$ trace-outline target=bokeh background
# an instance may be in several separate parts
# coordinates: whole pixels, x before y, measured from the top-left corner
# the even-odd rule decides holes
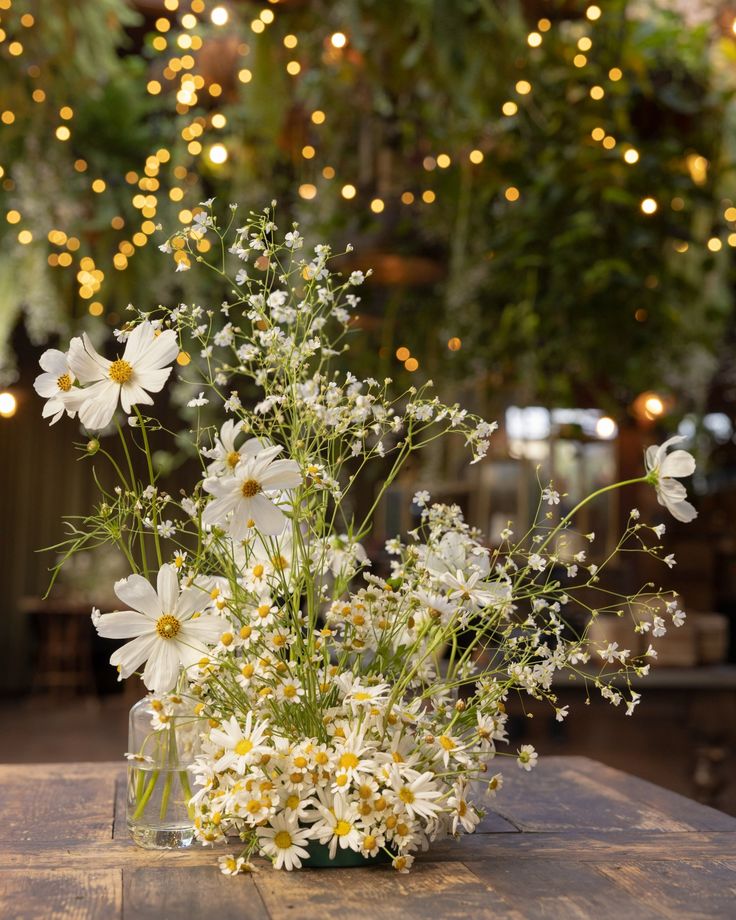
[[[73,446],[86,438],[69,419],[47,428],[32,388],[40,352],[85,329],[100,348],[124,319],[126,305],[212,301],[197,272],[176,272],[157,246],[180,223],[190,223],[205,198],[246,211],[277,199],[281,224],[297,219],[308,241],[355,245],[343,267],[374,269],[358,317],[351,361],[355,372],[409,382],[433,378],[440,393],[500,422],[487,462],[468,470],[459,451],[432,454],[392,488],[368,549],[380,568],[384,537],[410,527],[409,498],[418,487],[458,502],[493,543],[509,518],[522,525],[536,508],[537,480],[555,479],[567,502],[616,478],[639,475],[644,447],[678,431],[699,461],[690,489],[700,514],[687,528],[665,519],[650,490],[628,492],[596,505],[581,525],[611,544],[632,507],[664,523],[679,565],[670,573],[622,560],[616,574],[624,591],[651,580],[680,590],[689,622],[666,640],[634,719],[563,684],[558,693],[574,712],[562,726],[546,712],[516,705],[512,734],[546,753],[584,753],[736,814],[736,503],[734,257],[736,244],[736,4],[722,0],[453,0],[263,0],[87,0],[0,0],[0,582],[2,586],[0,720],[3,760],[115,760],[125,748],[126,709],[143,691],[138,681],[123,689],[107,665],[111,648],[90,629],[90,606],[106,607],[121,561],[103,551],[73,559],[46,597],[50,574],[65,530],[61,518],[83,512],[93,499],[92,479]],[[156,455],[169,490],[195,477],[185,436]],[[180,380],[170,388],[184,430],[190,389]],[[621,628],[614,618],[596,626],[615,641]]]

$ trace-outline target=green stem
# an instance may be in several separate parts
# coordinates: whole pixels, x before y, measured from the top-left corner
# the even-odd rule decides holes
[[[151,776],[149,780],[143,795],[138,802],[135,812],[133,813],[132,820],[137,820],[141,817],[152,794],[159,776],[159,771],[157,770],[152,772]]]
[[[152,489],[155,489],[155,477],[153,468],[152,459],[147,432],[144,419],[136,404],[134,410],[138,420],[144,444],[144,448],[149,476],[149,481]],[[163,566],[163,561],[158,530],[158,504],[155,492],[152,501],[152,525],[156,554],[159,566]]]

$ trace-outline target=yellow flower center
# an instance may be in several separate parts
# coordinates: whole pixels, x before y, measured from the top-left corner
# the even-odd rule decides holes
[[[263,574],[264,570],[264,566],[262,564],[258,564],[253,567],[252,571],[253,577],[260,578]]]
[[[464,816],[467,811],[467,804],[465,800],[460,800],[457,808],[459,816]]]
[[[292,837],[287,831],[281,830],[274,837],[274,842],[277,847],[281,849],[289,849],[292,844]]]
[[[334,834],[339,837],[349,834],[352,829],[352,824],[344,820],[338,820],[335,826],[334,830]]]
[[[294,758],[294,764],[298,769],[302,769],[306,767],[308,763],[307,759],[300,755]]]
[[[255,669],[254,665],[251,663],[247,663],[242,667],[241,672],[242,676],[249,678],[253,676]]]
[[[344,769],[349,769],[357,767],[359,763],[359,759],[353,752],[346,752],[341,755],[339,762],[339,766]]]
[[[358,691],[353,695],[354,701],[367,701],[371,699],[371,695],[364,691]]]
[[[368,835],[364,838],[362,846],[364,850],[369,851],[373,849],[376,845],[376,839],[373,835]]]
[[[175,616],[168,614],[164,614],[156,621],[156,630],[159,636],[164,639],[170,639],[176,637],[180,630],[180,622]]]
[[[403,856],[400,856],[395,858],[393,862],[394,868],[399,871],[403,870],[406,866],[407,859]]]
[[[280,555],[273,560],[274,568],[281,571],[285,570],[289,564],[287,559],[282,555]]]
[[[451,751],[456,747],[455,743],[453,739],[444,735],[439,738],[439,742],[442,748],[447,751]]]
[[[298,796],[293,794],[287,798],[286,803],[286,807],[292,810],[296,809],[299,806],[300,800]]]
[[[297,690],[294,685],[286,684],[283,688],[283,694],[285,698],[292,698],[297,695]]]
[[[259,813],[262,809],[262,805],[259,799],[252,799],[246,804],[246,809],[250,814],[255,815]]]
[[[316,763],[323,766],[329,762],[329,758],[326,752],[321,751],[316,754],[315,759]]]
[[[240,630],[239,634],[242,639],[247,639],[251,636],[252,632],[252,628],[248,625],[244,625]]]
[[[253,742],[249,739],[244,738],[236,744],[234,749],[237,754],[241,756],[246,755],[253,749]]]
[[[72,386],[72,381],[70,376],[67,372],[57,379],[57,385],[60,390],[64,392],[68,392]]]
[[[363,799],[367,799],[371,798],[372,794],[372,788],[368,785],[364,784],[359,787],[359,796]]]
[[[122,359],[118,359],[113,361],[109,369],[109,376],[112,381],[117,384],[122,385],[130,381],[133,374],[133,368],[130,363]]]
[[[232,451],[227,454],[226,461],[227,465],[232,469],[236,467],[240,461],[241,458],[239,452],[235,451]]]
[[[254,479],[248,479],[243,482],[241,489],[242,495],[245,498],[252,498],[262,491],[260,483]]]
[[[411,789],[407,787],[403,787],[399,793],[399,798],[406,804],[412,804],[415,800],[415,796]]]

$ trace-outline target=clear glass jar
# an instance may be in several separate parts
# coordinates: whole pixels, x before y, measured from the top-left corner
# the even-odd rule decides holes
[[[161,698],[147,696],[130,709],[129,722],[128,781],[127,790],[127,824],[134,842],[144,848],[167,849],[189,847],[194,841],[193,812],[189,805],[192,794],[190,766],[200,751],[201,734],[205,729],[207,722],[194,714],[192,703],[174,695]]]

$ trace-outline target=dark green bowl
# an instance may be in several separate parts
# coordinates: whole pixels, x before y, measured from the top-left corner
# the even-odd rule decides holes
[[[329,857],[329,846],[313,840],[309,842],[307,849],[309,853],[308,859],[302,860],[302,865],[306,867],[321,868],[338,868],[363,867],[384,864],[390,862],[390,858],[382,849],[374,856],[364,856],[362,853],[347,849],[337,848],[334,859]]]

